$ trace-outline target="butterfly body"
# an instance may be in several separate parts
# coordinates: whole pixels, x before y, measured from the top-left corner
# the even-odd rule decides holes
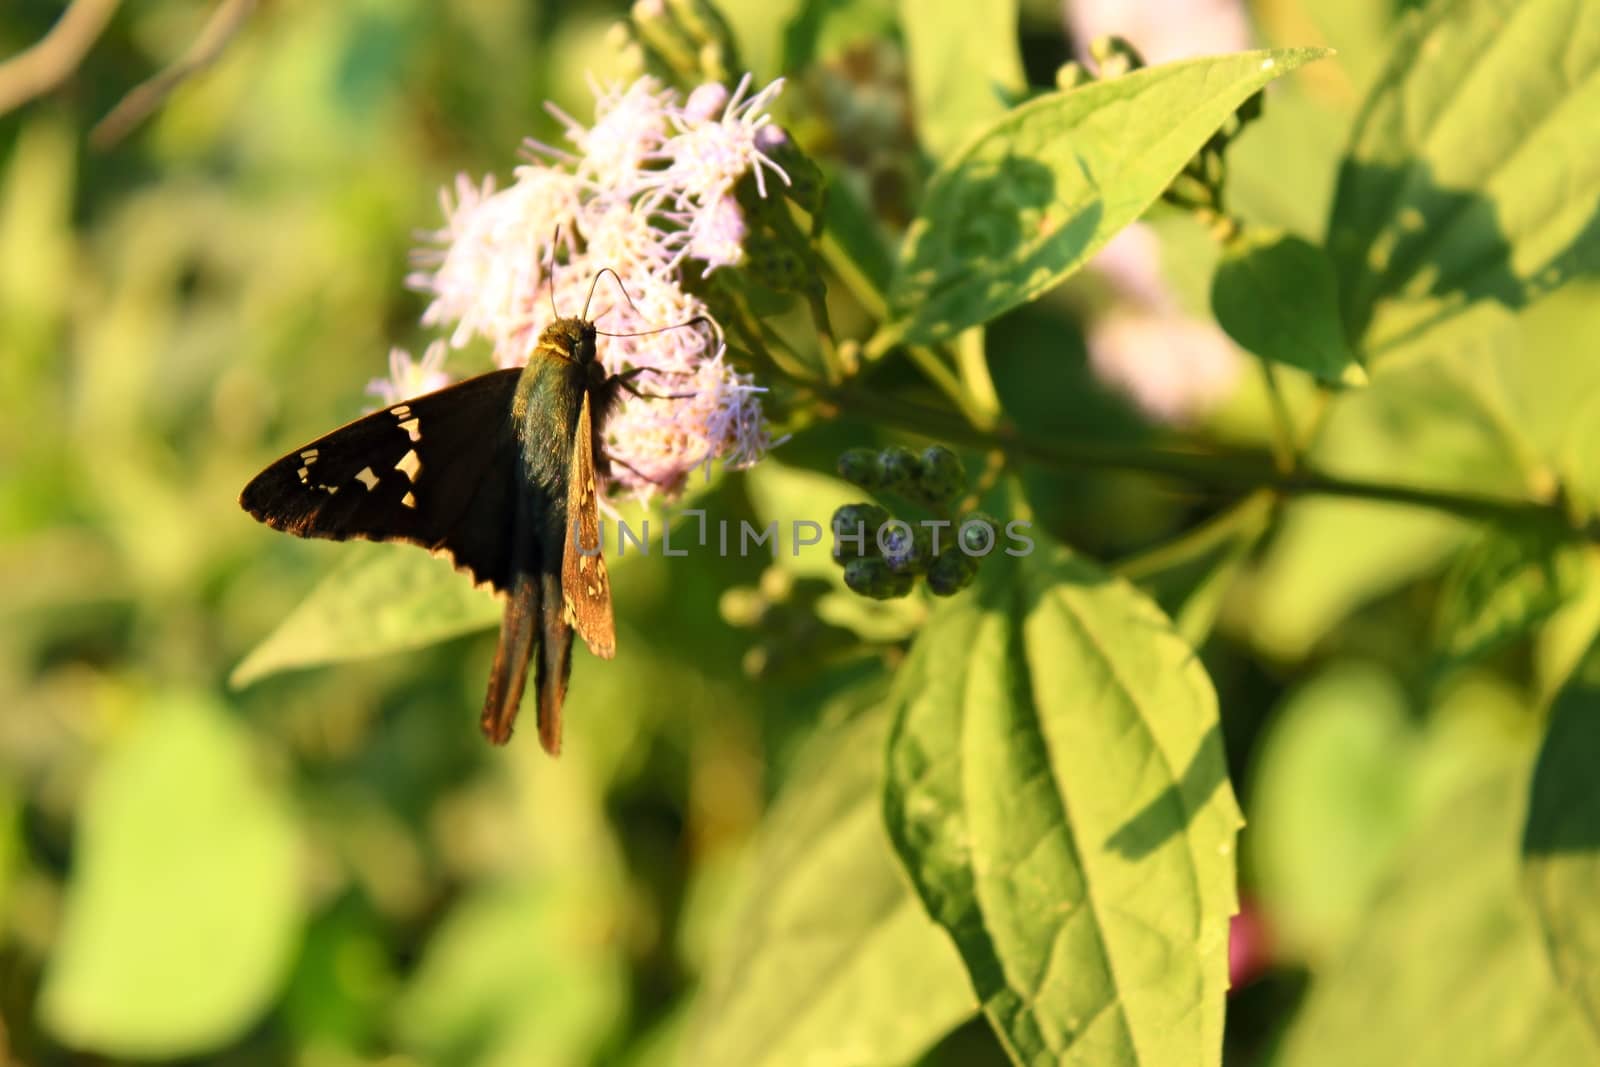
[[[525,368],[492,372],[370,414],[271,463],[246,486],[239,499],[245,510],[272,527],[303,537],[403,541],[429,548],[505,597],[505,612],[480,724],[497,745],[509,739],[532,665],[542,745],[553,754],[559,750],[563,705],[574,629],[601,658],[614,656],[615,643],[608,574],[600,551],[596,463],[604,421],[625,379],[607,375],[596,355],[594,325],[584,319],[558,319],[542,332]]]

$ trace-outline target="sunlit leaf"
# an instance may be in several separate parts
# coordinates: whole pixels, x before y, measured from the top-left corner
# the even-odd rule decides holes
[[[1587,679],[1574,683],[1557,702],[1534,773],[1523,840],[1524,883],[1534,903],[1554,972],[1600,1040],[1600,914],[1595,905],[1600,885],[1600,775],[1600,686]]]
[[[46,975],[40,1010],[44,1023],[68,1045],[119,1057],[162,1058],[201,1053],[233,1039],[264,1012],[288,971],[302,920],[301,861],[295,824],[285,799],[257,774],[247,740],[218,707],[180,698],[148,712],[98,765],[80,818],[77,867],[69,891],[60,939]]]
[[[1437,623],[1439,651],[1451,661],[1469,660],[1520,636],[1548,618],[1580,591],[1585,575],[1583,546],[1556,538],[1545,531],[1488,529],[1470,544],[1447,575],[1439,596]]]
[[[273,631],[234,670],[229,681],[237,687],[285,670],[354,660],[423,647],[498,624],[502,609],[490,593],[475,588],[470,580],[443,561],[408,545],[341,545],[342,560]]]
[[[1572,0],[1441,0],[1406,25],[1358,120],[1342,171],[1329,229],[1329,247],[1337,265],[1347,330],[1371,354],[1428,330],[1474,303],[1488,300],[1516,309],[1576,276],[1600,270],[1600,127],[1591,118],[1600,107],[1600,7]]]
[[[1078,268],[1117,232],[1140,216],[1238,105],[1270,81],[1325,53],[1317,50],[1258,51],[1170,64],[1044,96],[1013,109],[943,166],[928,185],[919,214],[902,247],[890,296],[893,321],[877,343],[938,341],[987,321],[1045,291]]]
[[[981,4],[931,4],[910,0],[900,0],[900,26],[906,42],[908,71],[915,121],[923,145],[935,158],[948,155],[1005,110],[1000,94],[1019,92],[1026,83],[1018,49],[1018,12],[1015,0]]]
[[[1307,371],[1323,382],[1358,384],[1366,379],[1350,358],[1339,316],[1336,282],[1331,265],[1320,249],[1301,238],[1270,230],[1247,230],[1227,245],[1213,280],[1212,304],[1218,322],[1235,342],[1259,357]]]
[[[1556,985],[1543,952],[1535,917],[1518,890],[1516,837],[1524,808],[1526,781],[1523,760],[1517,770],[1484,777],[1459,793],[1406,843],[1398,867],[1364,917],[1358,936],[1336,965],[1319,975],[1275,1062],[1287,1067],[1333,1067],[1394,1062],[1398,1055],[1410,1067],[1555,1067],[1594,1062],[1596,1049],[1577,1012]]]
[[[1236,909],[1234,842],[1240,819],[1227,778],[1214,693],[1194,652],[1145,596],[1056,547],[1043,543],[1031,557],[988,559],[975,589],[943,605],[920,633],[893,693],[885,810],[892,839],[925,905],[956,941],[987,1016],[1016,1062],[1191,1064],[1219,1062],[1229,917]]]
[[[930,921],[898,870],[881,822],[879,793],[886,714],[875,708],[817,739],[791,775],[750,865],[751,879],[728,916],[734,921],[713,964],[684,1063],[757,1066],[794,1064],[887,1064],[908,1062],[978,1009],[972,989],[948,936]]]

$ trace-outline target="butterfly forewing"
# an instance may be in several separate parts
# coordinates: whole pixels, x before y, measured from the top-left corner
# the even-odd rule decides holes
[[[567,489],[567,522],[561,584],[566,617],[596,656],[609,659],[615,655],[615,631],[608,574],[602,553],[594,461],[590,398],[585,392],[574,433]]]
[[[239,503],[261,522],[302,537],[411,542],[447,556],[477,582],[504,591],[511,584],[516,445],[509,415],[519,373],[516,369],[489,373],[365,416],[284,456],[261,472],[242,492]]]

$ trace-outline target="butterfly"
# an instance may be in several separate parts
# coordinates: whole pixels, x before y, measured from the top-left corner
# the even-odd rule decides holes
[[[596,325],[585,317],[556,317],[540,334],[526,366],[490,372],[364,416],[289,453],[262,470],[240,493],[243,510],[270,527],[301,537],[406,542],[427,548],[505,598],[503,619],[479,725],[495,745],[509,741],[532,663],[540,742],[551,755],[559,754],[574,630],[602,660],[615,655],[615,630],[609,577],[601,550],[598,506],[603,474],[610,472],[602,448],[604,424],[623,391],[658,400],[687,394],[642,394],[630,381],[645,367],[610,375],[596,355]]]

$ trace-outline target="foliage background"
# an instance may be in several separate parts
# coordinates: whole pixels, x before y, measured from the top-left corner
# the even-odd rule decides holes
[[[413,230],[435,224],[435,191],[458,171],[506,173],[520,137],[556,138],[541,100],[587,115],[584,71],[606,74],[611,5],[403,0],[264,4],[218,62],[115,150],[90,150],[84,133],[132,87],[192,42],[210,5],[166,0],[122,8],[69,84],[0,124],[0,1049],[19,1062],[657,1064],[709,1047],[716,1062],[798,1062],[808,1036],[848,1034],[849,1010],[893,999],[882,986],[793,1024],[846,973],[820,914],[782,960],[767,1003],[717,1001],[732,1023],[703,1022],[732,962],[763,940],[747,902],[861,892],[890,867],[782,879],[785,843],[823,844],[852,811],[814,785],[874,772],[872,720],[822,728],[873,702],[925,607],[811,609],[835,592],[810,573],[749,559],[633,560],[618,568],[619,658],[602,668],[578,653],[565,756],[552,764],[527,739],[493,752],[472,726],[493,643],[469,608],[455,639],[412,652],[229,686],[229,672],[349,554],[388,549],[301,543],[260,529],[235,506],[238,488],[268,459],[353,414],[391,343],[421,348],[420,299],[400,284]],[[1600,617],[1587,555],[1570,582],[1499,581],[1473,526],[1455,517],[1353,500],[1296,500],[1267,528],[1263,504],[1151,476],[1043,468],[1026,472],[1029,501],[1050,534],[1139,578],[1164,606],[1219,618],[1201,653],[1218,691],[1228,765],[1248,818],[1241,875],[1251,962],[1228,1006],[1227,1062],[1453,1062],[1579,1063],[1596,1055],[1570,993],[1593,975],[1593,927],[1571,903],[1596,883],[1547,857],[1593,854],[1597,825],[1580,817],[1520,858],[1527,781],[1547,711]],[[1338,395],[1324,443],[1350,474],[1521,494],[1582,477],[1599,368],[1576,341],[1600,331],[1595,279],[1576,268],[1544,299],[1483,319],[1369,391]],[[729,0],[723,6],[758,77],[788,73],[790,118],[820,124],[891,223],[905,222],[922,168],[902,112],[908,5],[879,0]],[[1249,221],[1321,238],[1355,112],[1393,44],[1402,2],[1265,0],[1252,10],[1263,44],[1335,44],[1341,53],[1283,84],[1230,156],[1232,209]],[[1135,445],[1185,439],[1267,449],[1267,393],[1249,373],[1221,407],[1180,430],[1154,426],[1091,375],[1082,329],[1105,295],[1085,276],[990,325],[987,357],[1007,414],[1029,433]],[[790,513],[825,519],[843,490],[817,475],[846,446],[897,439],[849,418],[804,429],[764,467],[709,489],[703,506],[732,520]],[[936,959],[908,957],[893,974],[921,1011],[889,1056],[837,1062],[1006,1063]],[[1217,254],[1195,221],[1156,214],[1170,285],[1201,316]],[[1047,87],[1071,47],[1055,4],[1021,4],[1021,60],[1029,83]],[[1592,696],[1569,686],[1546,763],[1593,750]],[[0,13],[0,55],[41,38],[61,5],[27,0]],[[1140,555],[1216,515],[1215,537],[1162,558]],[[1579,915],[1553,971],[1538,919]],[[836,294],[840,333],[860,332],[869,312]],[[1316,404],[1309,380],[1286,376],[1293,404]],[[915,372],[890,366],[884,381],[916,392]],[[1569,792],[1547,800],[1558,813],[1587,808]]]

